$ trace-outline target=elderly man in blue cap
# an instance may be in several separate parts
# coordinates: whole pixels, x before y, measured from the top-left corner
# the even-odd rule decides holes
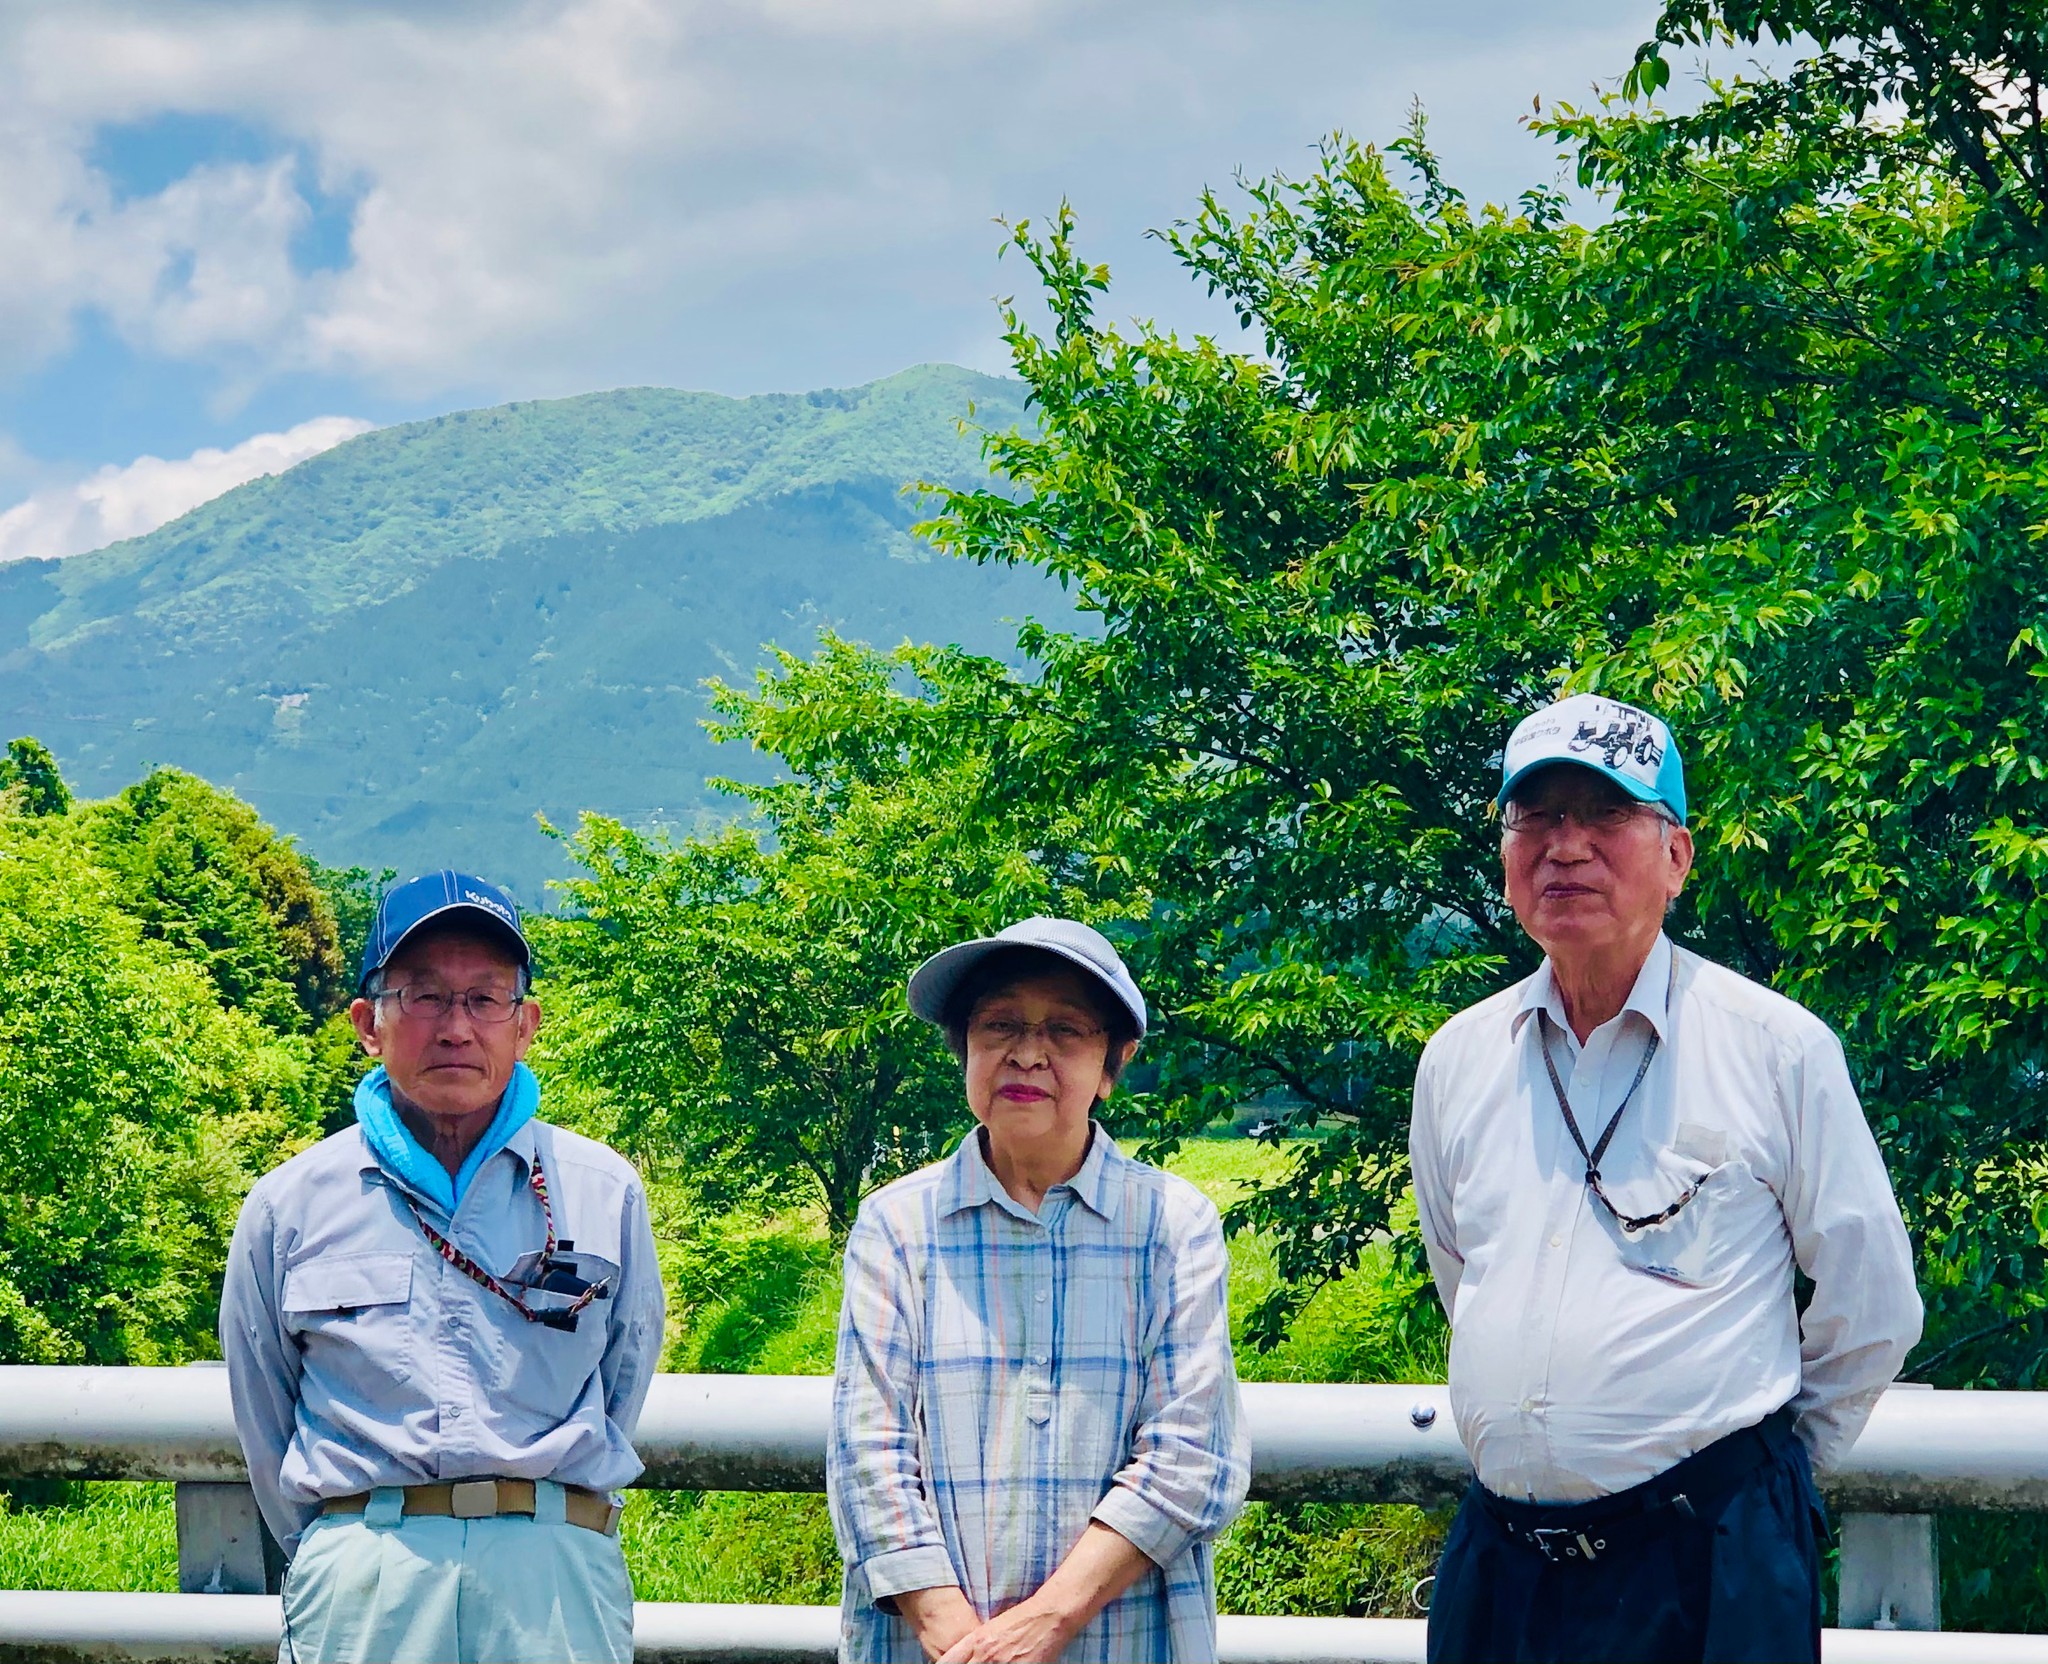
[[[1508,739],[1500,795],[1507,902],[1546,958],[1533,976],[1449,1020],[1426,1047],[1415,1084],[1411,1153],[1420,1227],[1452,1333],[1449,1374],[1453,1409],[1477,1476],[1446,1543],[1431,1604],[1428,1657],[1442,1664],[1512,1661],[1790,1661],[1819,1659],[1819,1504],[1811,1477],[1848,1449],[1920,1332],[1921,1310],[1901,1216],[1833,1032],[1799,1005],[1671,943],[1662,926],[1693,865],[1681,758],[1666,724],[1648,711],[1582,694],[1537,710]],[[1804,1311],[1795,1303],[1794,1268],[1812,1281]]]
[[[378,1062],[355,1093],[356,1124],[287,1162],[253,1187],[234,1232],[220,1325],[239,1436],[263,1517],[289,1557],[281,1658],[293,1661],[630,1660],[633,1595],[616,1536],[619,1490],[642,1471],[631,1440],[659,1354],[664,1306],[644,1187],[632,1166],[605,1146],[537,1119],[541,1088],[523,1060],[541,1020],[517,908],[501,888],[446,870],[392,889],[375,918],[351,1015],[363,1049]]]

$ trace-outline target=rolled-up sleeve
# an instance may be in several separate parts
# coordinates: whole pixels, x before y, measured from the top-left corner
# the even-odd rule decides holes
[[[842,1560],[860,1575],[878,1601],[913,1590],[950,1586],[960,1582],[925,1487],[919,1445],[915,1387],[918,1346],[911,1279],[900,1247],[864,1206],[848,1239],[833,1395],[832,1431],[827,1456],[827,1490],[830,1513]]]
[[[1921,1332],[1923,1315],[1909,1242],[1884,1164],[1855,1094],[1838,1041],[1823,1030],[1789,1058],[1784,1081],[1795,1155],[1783,1203],[1797,1262],[1815,1286],[1801,1323],[1801,1387],[1794,1401],[1799,1430],[1817,1469],[1829,1469],[1855,1441],[1883,1389],[1890,1384]]]
[[[665,1319],[665,1299],[646,1193],[637,1182],[626,1191],[620,1228],[621,1261],[620,1286],[609,1304],[606,1348],[601,1367],[607,1418],[631,1441],[660,1359]]]
[[[1227,1301],[1228,1260],[1220,1222],[1213,1206],[1204,1201],[1189,1209],[1185,1227],[1162,1235],[1151,1262],[1151,1274],[1162,1281],[1157,1326],[1143,1369],[1140,1407],[1130,1455],[1091,1517],[1122,1535],[1163,1568],[1196,1543],[1215,1539],[1238,1513],[1248,1486],[1250,1453],[1230,1344]]]
[[[317,1504],[287,1501],[280,1488],[281,1467],[295,1430],[302,1364],[297,1345],[281,1319],[275,1221],[268,1199],[259,1189],[244,1202],[230,1246],[221,1300],[219,1336],[228,1374],[234,1424],[263,1520],[288,1556],[295,1552],[299,1535],[319,1510]]]

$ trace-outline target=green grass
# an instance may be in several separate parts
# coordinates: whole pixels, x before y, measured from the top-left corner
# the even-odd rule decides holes
[[[172,1486],[135,1483],[55,1483],[38,1481],[0,1487],[0,1589],[176,1592],[177,1586],[177,1548]]]
[[[841,1568],[823,1496],[810,1494],[632,1492],[621,1525],[622,1542],[638,1599],[662,1601],[837,1604]]]

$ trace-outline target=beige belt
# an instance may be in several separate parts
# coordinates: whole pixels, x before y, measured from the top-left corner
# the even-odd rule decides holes
[[[434,1516],[467,1519],[536,1514],[536,1482],[519,1479],[477,1479],[453,1483],[427,1484],[403,1487],[403,1516]],[[568,1523],[607,1536],[615,1534],[620,1510],[602,1494],[575,1486],[564,1486],[565,1516]],[[367,1509],[371,1494],[366,1492],[328,1499],[323,1508],[327,1514],[361,1514]]]

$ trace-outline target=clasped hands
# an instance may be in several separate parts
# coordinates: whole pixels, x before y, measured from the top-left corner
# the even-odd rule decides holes
[[[938,1664],[1055,1664],[1074,1633],[1067,1622],[1035,1596],[983,1622],[958,1587],[948,1586],[897,1595],[898,1609],[912,1625],[927,1656]]]
[[[1131,1587],[1152,1564],[1127,1538],[1093,1520],[1052,1577],[1031,1597],[984,1621],[956,1584],[899,1593],[894,1597],[899,1613],[911,1624],[924,1651],[937,1664],[1055,1664],[1069,1643],[1106,1605]]]

